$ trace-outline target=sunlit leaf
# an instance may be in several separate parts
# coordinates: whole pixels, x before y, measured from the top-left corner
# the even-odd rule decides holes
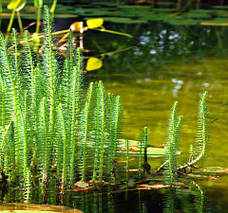
[[[201,22],[200,25],[209,26],[228,26],[228,19],[224,18],[225,19],[221,18],[217,18],[211,21],[209,21]]]
[[[101,59],[94,57],[90,57],[87,62],[86,66],[86,70],[89,71],[96,70],[102,67],[103,65],[103,63]]]
[[[11,0],[9,4],[8,3],[7,8],[10,10],[14,10],[19,11],[25,6],[26,2],[26,0]]]
[[[38,8],[41,8],[43,4],[43,0],[34,0],[34,6]]]
[[[86,22],[88,28],[90,29],[94,29],[102,26],[103,24],[103,19],[101,18],[98,18],[94,19],[88,19]]]
[[[50,11],[52,13],[54,13],[56,8],[57,0],[53,0],[53,1]]]

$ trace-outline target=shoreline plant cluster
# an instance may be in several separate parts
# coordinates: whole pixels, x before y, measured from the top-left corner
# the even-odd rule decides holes
[[[106,181],[111,182],[116,176],[117,159],[120,128],[120,122],[122,111],[120,97],[105,92],[102,82],[91,82],[85,95],[83,88],[82,60],[79,48],[75,51],[72,44],[72,33],[70,33],[68,47],[68,55],[61,69],[53,48],[53,42],[51,24],[48,8],[45,7],[44,17],[45,29],[44,51],[41,57],[34,58],[29,38],[28,32],[25,32],[25,44],[21,47],[18,42],[15,29],[11,37],[11,48],[9,48],[2,34],[0,36],[0,169],[2,176],[7,180],[8,184],[19,186],[25,191],[25,201],[29,200],[32,190],[36,183],[42,188],[43,196],[49,189],[50,182],[54,180],[57,187],[63,192],[77,181],[83,184],[91,180],[92,183]],[[201,96],[199,107],[198,139],[197,143],[199,147],[186,165],[178,167],[176,158],[179,133],[182,116],[177,115],[177,102],[173,105],[170,115],[167,141],[166,146],[166,161],[157,171],[165,170],[165,178],[171,186],[177,175],[183,172],[185,168],[192,166],[203,157],[208,142],[207,125],[208,120],[206,101],[207,92]],[[140,152],[138,159],[138,174],[139,178],[144,172],[150,174],[150,166],[147,161],[147,149],[149,141],[148,129],[145,127],[139,144]],[[127,154],[126,168],[129,169],[129,147],[128,140],[126,140]]]
[[[3,174],[8,176],[8,182],[14,184],[18,183],[18,177],[20,181],[19,185],[25,190],[25,199],[28,200],[31,192],[34,176],[39,177],[39,183],[46,192],[51,179],[55,178],[57,183],[57,187],[61,187],[63,193],[65,188],[71,186],[79,179],[83,182],[89,181],[88,176],[94,181],[109,180],[113,161],[115,161],[117,150],[117,140],[119,132],[119,128],[121,112],[121,104],[119,95],[116,97],[111,93],[106,94],[102,82],[90,83],[86,94],[84,97],[83,89],[82,62],[79,48],[75,54],[72,45],[72,33],[69,40],[68,58],[64,61],[63,69],[60,69],[53,50],[53,40],[51,34],[51,24],[48,10],[46,6],[45,11],[45,46],[43,55],[35,61],[29,41],[28,32],[25,32],[25,44],[20,52],[15,30],[12,33],[12,41],[13,49],[9,50],[6,43],[3,35],[0,36],[0,64],[1,68],[0,97],[0,118],[1,126],[0,169]]]

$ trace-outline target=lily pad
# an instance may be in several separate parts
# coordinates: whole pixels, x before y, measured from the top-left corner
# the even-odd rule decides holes
[[[146,22],[145,20],[137,19],[124,18],[112,17],[104,17],[104,19],[103,17],[104,21],[116,23],[132,24],[142,23],[146,23]]]
[[[80,180],[80,181],[77,182],[73,185],[81,188],[86,188],[90,185],[89,184],[85,182]]]
[[[191,10],[191,11],[183,15],[183,17],[196,18],[203,18],[207,19],[211,17],[211,16],[210,12],[202,10]]]
[[[228,9],[228,5],[225,5],[221,6],[213,6],[213,8],[218,9]]]
[[[177,10],[170,8],[153,8],[152,10],[153,12],[157,12],[166,13],[174,12]]]
[[[94,5],[97,6],[95,5],[99,6],[112,7],[118,6],[117,5],[117,3],[113,2],[90,2],[91,5]]]
[[[226,10],[215,10],[214,13],[216,16],[227,17],[228,17],[228,11]]]
[[[147,153],[148,157],[161,157],[165,155],[165,148],[161,147],[150,147],[150,145],[147,149]],[[132,155],[136,156],[140,154],[139,142],[134,140],[128,140],[129,146],[129,154]],[[126,148],[125,140],[123,139],[119,139],[119,153],[126,154],[127,151]]]
[[[200,25],[213,26],[228,26],[228,18],[215,18],[215,19],[208,21],[201,22]]]
[[[181,18],[183,19],[178,18],[174,18],[170,19],[167,18],[165,21],[170,24],[175,25],[195,25],[199,23],[199,20],[191,19],[187,19]]]

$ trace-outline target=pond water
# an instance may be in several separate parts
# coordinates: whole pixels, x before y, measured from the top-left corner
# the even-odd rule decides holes
[[[131,187],[131,182],[136,180],[131,177],[128,181],[128,185],[115,189],[115,187],[106,187],[102,194],[102,189],[97,192],[68,192],[64,195],[58,194],[54,191],[49,194],[48,203],[53,204],[60,204],[79,209],[85,212],[185,212],[228,212],[228,176],[226,176],[228,172],[228,114],[226,114],[228,110],[228,50],[227,27],[180,26],[167,24],[160,22],[151,22],[147,24],[121,24],[105,23],[106,28],[129,33],[135,37],[132,39],[93,31],[85,33],[84,44],[85,48],[92,51],[86,57],[92,55],[103,59],[103,67],[96,71],[87,73],[85,78],[86,82],[102,80],[107,91],[120,96],[123,104],[123,116],[121,137],[138,140],[144,126],[148,126],[150,135],[149,146],[164,146],[166,139],[168,119],[171,106],[175,100],[179,102],[178,111],[184,118],[180,136],[179,148],[181,152],[178,162],[186,162],[189,155],[189,147],[196,140],[198,103],[200,96],[204,91],[208,91],[208,104],[210,116],[209,130],[210,136],[210,141],[207,152],[207,156],[199,163],[201,168],[215,167],[213,176],[196,177],[176,183],[177,187],[171,190],[162,185],[154,185],[165,183],[160,178],[146,182],[155,187],[147,190],[138,190]],[[7,202],[21,202],[20,195],[13,189],[6,194],[2,193],[2,201]],[[156,170],[164,160],[163,158],[149,158],[152,171]],[[33,195],[31,202],[36,203],[42,203],[39,193]],[[219,176],[214,173],[218,170],[222,171]],[[57,19],[56,26],[60,23]]]
[[[206,158],[200,164],[201,167],[221,167],[226,168],[228,164],[228,146],[227,142],[228,138],[227,127],[228,120],[227,111],[227,107],[228,95],[227,90],[228,81],[227,46],[223,46],[228,40],[222,37],[222,45],[218,41],[215,36],[222,35],[227,29],[222,28],[178,27],[169,26],[156,23],[157,24],[146,26],[139,26],[137,31],[134,32],[140,40],[137,46],[133,46],[131,50],[105,58],[102,70],[95,73],[88,73],[88,80],[102,79],[107,91],[120,95],[124,107],[122,129],[122,136],[132,139],[137,139],[145,126],[149,127],[150,137],[150,145],[163,146],[166,139],[168,118],[170,108],[176,99],[179,103],[179,113],[184,116],[183,124],[181,130],[179,146],[182,154],[179,158],[180,162],[187,159],[190,144],[194,143],[196,138],[197,124],[197,116],[199,96],[205,91],[208,91],[208,104],[210,116],[210,142]],[[192,209],[193,197],[197,195],[183,190],[174,193],[175,207],[180,209],[180,212],[228,212],[227,207],[227,191],[228,179],[225,175],[224,177],[218,177],[213,180],[198,180],[197,183],[199,184],[204,195],[204,210]],[[142,212],[179,212],[174,210],[167,211],[161,203],[164,198],[160,193],[147,191],[142,193],[141,204],[146,206]],[[161,164],[163,159],[150,159],[150,163],[154,171]],[[128,204],[131,209],[129,212],[141,212],[132,206],[135,201],[128,199]],[[125,42],[117,41],[121,46]],[[114,46],[115,40],[110,43]],[[136,199],[137,195],[131,195]],[[195,204],[199,207],[199,202]],[[205,30],[205,34],[201,32]],[[182,200],[182,196],[186,198]]]

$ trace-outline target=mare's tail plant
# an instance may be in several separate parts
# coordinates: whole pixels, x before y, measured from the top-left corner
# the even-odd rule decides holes
[[[178,116],[177,111],[177,107],[178,103],[176,102],[175,102],[171,109],[168,127],[168,133],[166,145],[166,159],[167,161],[165,173],[167,183],[170,184],[175,180],[177,168],[177,164],[176,157],[178,144],[179,136],[179,132],[182,119],[182,116]]]
[[[206,153],[209,137],[208,136],[208,116],[207,97],[207,92],[204,92],[201,96],[199,103],[198,114],[198,123],[197,130],[196,147],[192,146],[191,150],[194,150],[194,154],[191,154],[190,153],[190,157],[189,162],[179,167],[178,170],[183,170],[187,168],[187,167],[191,167],[201,159]],[[189,151],[191,152],[193,153],[193,151]]]
[[[86,175],[88,164],[88,157],[89,159],[88,152],[88,147],[89,133],[90,109],[91,111],[92,98],[94,83],[92,82],[89,87],[87,94],[87,96],[84,109],[83,110],[80,123],[82,133],[81,134],[81,144],[82,148],[81,150],[82,156],[81,175],[81,180],[84,182],[86,182]]]
[[[145,175],[145,172],[150,173],[150,165],[148,164],[147,153],[147,149],[149,141],[149,139],[148,128],[146,127],[145,126],[140,136],[139,145],[139,150],[138,167],[138,176],[142,176],[142,170]]]
[[[28,32],[25,32],[25,42],[22,48],[17,45],[16,33],[13,29],[12,38],[13,47],[9,50],[5,41],[4,36],[0,33],[0,172],[8,176],[8,181],[10,185],[16,185],[22,187],[25,191],[25,199],[28,201],[30,197],[34,181],[31,177],[37,177],[37,181],[42,188],[45,195],[51,181],[61,187],[62,192],[80,178],[85,182],[91,178],[100,181],[110,176],[110,168],[108,168],[108,158],[115,159],[117,150],[121,107],[119,96],[113,98],[112,104],[105,98],[107,97],[102,82],[96,83],[91,83],[85,97],[83,90],[82,63],[80,49],[74,50],[72,43],[73,32],[70,32],[68,56],[65,60],[61,70],[53,49],[53,39],[51,35],[51,25],[49,13],[47,7],[45,7],[45,30],[44,53],[41,57],[34,58],[29,41]],[[94,155],[94,160],[90,161],[88,158]],[[19,179],[23,181],[19,183],[15,180]]]

